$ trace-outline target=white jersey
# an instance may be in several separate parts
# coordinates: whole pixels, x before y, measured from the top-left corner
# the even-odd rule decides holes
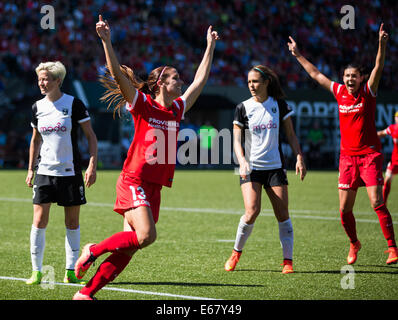
[[[90,120],[88,112],[82,101],[64,93],[59,100],[52,102],[45,97],[32,105],[32,119],[31,126],[37,129],[42,138],[42,142],[37,173],[38,174],[53,176],[74,176],[76,172],[81,171],[81,160],[77,145],[77,131],[80,123]]]
[[[251,169],[260,170],[268,170],[284,168],[284,160],[281,147],[280,133],[282,125],[282,121],[286,119],[294,113],[284,100],[276,100],[270,97],[262,103],[255,101],[253,97],[237,105],[233,123],[241,127],[243,131],[242,140],[242,147],[245,153],[245,158],[249,163]]]

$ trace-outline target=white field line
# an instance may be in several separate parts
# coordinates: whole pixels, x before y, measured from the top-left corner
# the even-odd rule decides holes
[[[203,297],[190,296],[165,293],[146,291],[137,290],[129,289],[118,288],[106,286],[101,290],[117,291],[121,292],[134,293],[146,295],[150,295],[161,296],[177,298],[193,300],[220,300],[222,299],[218,299]],[[84,285],[70,283],[66,283],[54,282],[56,283],[43,282],[43,284],[69,286],[74,286],[81,287]],[[0,276],[0,280],[23,281],[25,282],[27,279],[12,277],[10,277]]]
[[[290,209],[289,212],[295,215],[292,217],[295,219],[308,219],[319,220],[340,221],[340,218],[338,210],[310,210]],[[169,207],[161,207],[161,211],[193,212],[202,213],[230,214],[243,215],[243,210],[224,209],[206,208],[191,208]],[[31,203],[33,201],[30,199],[22,198],[18,198],[0,197],[0,201],[11,202],[27,202]],[[104,207],[108,207],[113,208],[113,204],[107,203],[92,202],[88,202],[87,205],[91,206]],[[356,222],[371,223],[379,223],[378,219],[368,219],[356,218]],[[263,216],[274,216],[273,210],[269,209],[263,209],[260,215]],[[372,212],[355,212],[354,210],[354,214],[361,215],[371,215],[376,216],[376,213]],[[392,216],[397,216],[398,218],[398,213],[391,213]],[[334,216],[319,216],[319,214],[330,215]],[[392,224],[398,224],[398,221],[394,220]]]

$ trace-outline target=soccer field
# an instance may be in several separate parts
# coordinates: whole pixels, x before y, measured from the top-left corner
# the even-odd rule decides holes
[[[397,265],[389,266],[385,264],[387,256],[384,252],[387,248],[376,215],[371,208],[364,188],[359,189],[354,212],[357,219],[358,236],[362,243],[362,249],[350,274],[344,272],[349,245],[348,239],[341,226],[338,209],[337,172],[309,172],[304,182],[300,182],[293,172],[289,172],[289,205],[295,233],[294,262],[295,274],[281,275],[282,252],[279,241],[278,226],[267,197],[263,194],[261,212],[235,272],[225,272],[223,266],[231,252],[238,222],[243,211],[243,204],[237,176],[231,171],[196,171],[176,170],[173,188],[163,188],[157,242],[145,249],[138,252],[123,273],[95,296],[102,300],[183,300],[206,299],[247,300],[369,300],[396,300],[398,296]],[[46,246],[44,262],[54,273],[56,282],[41,286],[26,286],[23,280],[30,277],[31,269],[29,246],[29,237],[32,218],[31,190],[24,184],[26,172],[1,170],[0,175],[0,300],[70,300],[79,287],[62,284],[65,260],[64,239],[65,233],[63,209],[53,204],[46,234]],[[122,230],[122,217],[112,211],[118,171],[98,171],[96,184],[85,192],[89,203],[81,208],[81,246],[88,242],[98,242],[114,233]],[[389,205],[396,231],[398,229],[398,185],[393,184]],[[91,277],[106,254],[89,271],[85,278]]]

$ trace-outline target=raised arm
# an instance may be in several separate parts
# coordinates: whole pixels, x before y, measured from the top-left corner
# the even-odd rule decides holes
[[[102,17],[103,16],[99,15],[99,20],[96,25],[96,31],[99,37],[101,38],[105,54],[107,66],[112,76],[118,84],[125,100],[131,104],[135,96],[136,92],[135,88],[125,75],[120,71],[120,65],[118,61],[115,53],[112,46],[111,39],[111,34],[110,27],[107,21],[103,21]]]
[[[316,81],[324,88],[329,91],[330,91],[331,84],[331,80],[329,79],[323,74],[310,62],[303,56],[302,56],[297,47],[297,45],[293,38],[289,35],[290,42],[288,42],[288,44],[289,50],[310,76],[310,77]]]
[[[368,81],[370,88],[375,95],[377,92],[382,73],[384,67],[385,55],[386,47],[388,39],[388,35],[384,30],[383,28],[384,24],[382,23],[379,30],[379,41],[378,50],[375,63],[375,66],[372,71]]]
[[[188,111],[193,105],[199,96],[203,89],[207,81],[210,71],[216,42],[219,38],[217,31],[213,31],[210,25],[207,32],[207,46],[202,60],[196,72],[195,77],[192,83],[185,92],[183,96],[186,102],[186,107],[185,111]]]

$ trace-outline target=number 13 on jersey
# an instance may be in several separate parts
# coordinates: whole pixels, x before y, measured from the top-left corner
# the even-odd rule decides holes
[[[132,186],[129,186],[130,189],[132,193],[133,203],[134,206],[136,207],[142,205],[150,205],[148,201],[146,201],[146,197],[144,189],[140,186],[136,187]]]

